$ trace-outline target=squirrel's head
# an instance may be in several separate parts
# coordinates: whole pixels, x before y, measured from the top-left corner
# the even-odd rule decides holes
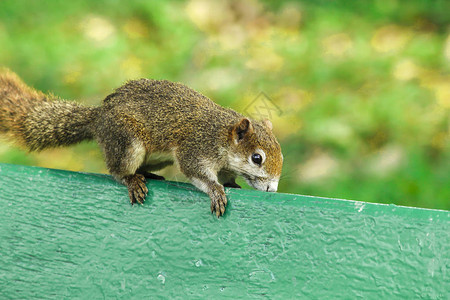
[[[229,138],[231,149],[228,155],[228,162],[231,170],[243,176],[247,183],[256,189],[264,191],[275,192],[277,190],[282,168],[283,158],[280,146],[272,132],[272,125],[269,120],[259,121],[251,121],[244,117],[231,127]]]

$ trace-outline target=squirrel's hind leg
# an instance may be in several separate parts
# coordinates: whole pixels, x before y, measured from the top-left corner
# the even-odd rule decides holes
[[[143,203],[148,192],[145,182],[145,176],[138,172],[139,167],[143,164],[146,152],[146,150],[142,142],[136,139],[131,139],[127,140],[125,136],[109,139],[108,143],[102,143],[101,139],[99,141],[103,148],[107,166],[111,174],[120,182],[127,186],[131,204],[138,203],[143,204]]]

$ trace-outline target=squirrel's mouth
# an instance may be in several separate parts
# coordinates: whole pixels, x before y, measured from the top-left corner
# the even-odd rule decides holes
[[[246,182],[252,187],[258,190],[263,191],[272,192],[276,192],[278,187],[278,180],[271,180],[268,178],[262,178],[246,175],[242,175]]]

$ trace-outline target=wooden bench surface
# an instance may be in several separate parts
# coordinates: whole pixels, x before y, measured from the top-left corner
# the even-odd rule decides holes
[[[450,212],[278,193],[267,193],[251,190],[226,189],[229,203],[225,217],[218,219],[209,213],[209,198],[189,184],[166,181],[148,181],[149,194],[144,205],[129,205],[127,189],[107,175],[80,173],[34,167],[0,164],[0,299],[73,298],[91,299],[114,298],[232,298],[298,298],[309,299],[344,298],[385,299],[403,298],[450,299]]]

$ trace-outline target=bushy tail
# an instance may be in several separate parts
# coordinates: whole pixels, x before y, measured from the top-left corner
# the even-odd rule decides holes
[[[7,70],[5,71],[0,71],[0,133],[5,133],[16,142],[21,145],[30,150],[41,150],[46,148],[73,144],[84,140],[93,138],[91,127],[94,119],[96,118],[97,112],[96,108],[82,106],[76,103],[63,101],[51,96],[46,95],[29,87],[15,74]]]

